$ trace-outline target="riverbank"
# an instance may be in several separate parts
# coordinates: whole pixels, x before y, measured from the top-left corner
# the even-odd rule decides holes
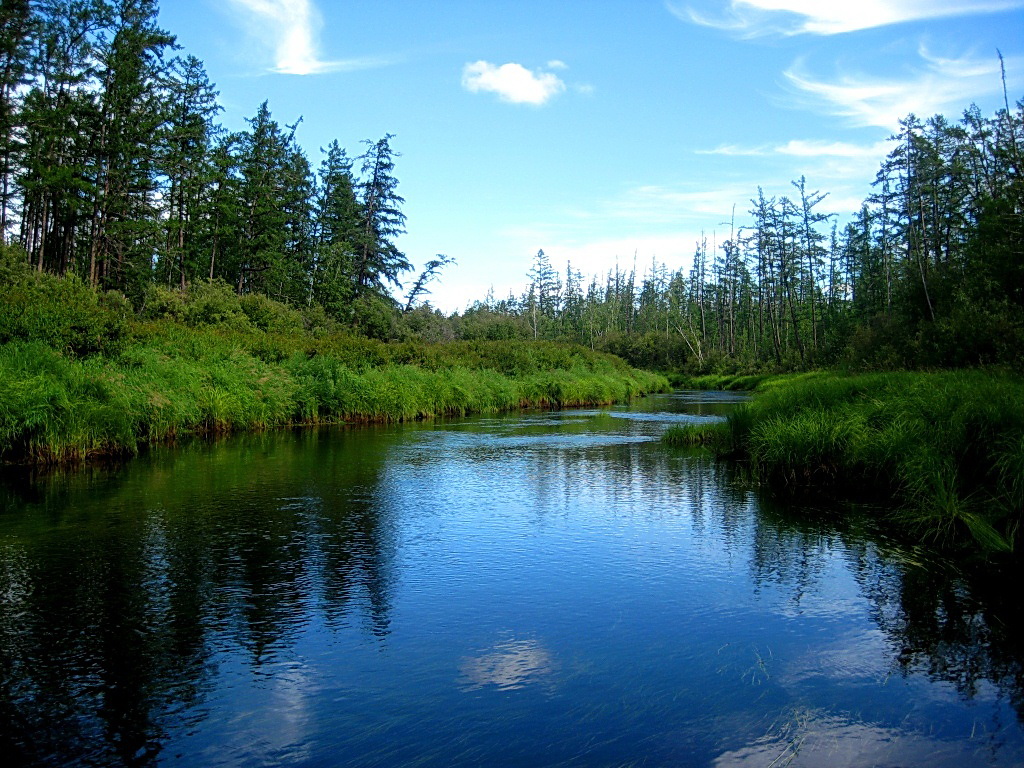
[[[237,298],[221,285],[206,286],[184,296],[162,290],[139,312],[118,295],[98,294],[77,280],[43,276],[10,283],[0,295],[0,461],[61,464],[107,455],[135,453],[142,444],[170,439],[183,434],[215,433],[292,425],[346,422],[387,422],[538,406],[559,407],[606,404],[669,388],[665,377],[633,369],[618,358],[573,345],[521,342],[385,343],[337,330],[261,296]]]
[[[758,386],[754,399],[737,409],[725,423],[669,429],[664,438],[668,444],[704,444],[717,453],[745,460],[756,480],[775,487],[827,488],[845,493],[888,495],[899,504],[898,521],[928,541],[948,543],[974,539],[985,551],[1012,551],[1024,513],[1024,381],[1017,375],[968,370],[955,372],[846,375],[820,372],[767,379]]]
[[[114,357],[72,358],[40,342],[16,342],[0,347],[0,458],[41,464],[77,461],[101,455],[135,452],[142,443],[160,441],[187,433],[222,432],[289,425],[354,421],[385,422],[540,406],[560,407],[611,403],[668,387],[662,378],[631,369],[613,358],[570,346],[513,344],[391,345],[341,338],[325,340],[331,351],[296,351],[275,360],[277,353],[266,355],[275,340],[263,338],[264,355],[257,355],[227,337],[164,327],[158,335],[131,345]],[[368,345],[372,355],[362,360],[361,351]]]
[[[694,375],[679,373],[669,373],[668,377],[673,387],[679,389],[733,391],[751,391],[755,389],[762,383],[778,376],[771,374],[712,374]]]

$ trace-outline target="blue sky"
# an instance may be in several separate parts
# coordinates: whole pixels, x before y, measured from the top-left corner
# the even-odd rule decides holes
[[[358,156],[362,141],[391,133],[408,232],[398,243],[417,267],[439,252],[458,260],[433,287],[432,303],[446,311],[460,309],[492,288],[498,298],[523,290],[533,256],[541,247],[563,272],[567,261],[587,275],[636,262],[640,272],[655,258],[673,268],[686,267],[702,232],[711,244],[727,237],[733,212],[740,226],[760,184],[768,195],[793,194],[790,181],[806,175],[808,189],[830,193],[820,208],[848,216],[864,198],[900,116],[942,113],[955,120],[972,101],[989,115],[1003,103],[997,49],[1004,55],[1011,104],[1024,96],[1024,0],[513,0],[162,0],[161,22],[188,52],[204,61],[225,109],[222,122],[237,130],[265,98],[279,123],[302,119],[297,135],[315,167],[322,148],[334,139]]]

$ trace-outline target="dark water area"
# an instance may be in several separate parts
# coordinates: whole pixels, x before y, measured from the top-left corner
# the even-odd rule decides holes
[[[970,572],[878,533],[871,511],[765,499],[704,453],[662,446],[656,439],[670,423],[722,417],[740,396],[678,392],[611,409],[531,413],[376,427],[274,432],[156,449],[122,466],[37,475],[9,470],[0,481],[0,751],[4,765],[95,766],[627,766],[1007,766],[1024,764],[1022,633],[1017,586],[999,573]]]

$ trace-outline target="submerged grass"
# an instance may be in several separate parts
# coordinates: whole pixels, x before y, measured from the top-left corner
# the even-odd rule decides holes
[[[666,442],[706,444],[718,453],[746,459],[754,476],[775,486],[832,488],[888,493],[901,504],[900,520],[926,539],[945,542],[970,538],[989,551],[1012,551],[1024,510],[1024,381],[1015,375],[977,371],[938,373],[893,373],[850,376],[821,372],[769,379],[761,384],[753,401],[738,408],[723,424],[673,430],[666,434]]]
[[[250,333],[240,335],[161,322],[144,327],[118,354],[78,357],[39,341],[16,341],[0,346],[0,457],[6,460],[48,463],[74,461],[102,454],[135,452],[142,443],[167,439],[183,433],[207,433],[305,423],[356,421],[388,422],[535,406],[569,406],[610,403],[668,387],[665,378],[629,368],[619,359],[567,345],[519,343],[387,344],[349,336],[319,338]]]

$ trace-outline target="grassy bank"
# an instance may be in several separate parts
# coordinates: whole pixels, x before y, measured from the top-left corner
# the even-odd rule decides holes
[[[739,391],[752,391],[764,382],[779,376],[775,374],[713,374],[693,375],[677,373],[670,373],[669,378],[670,382],[674,388],[700,390]]]
[[[99,455],[135,452],[141,444],[187,434],[349,421],[394,421],[539,406],[572,406],[609,403],[669,387],[665,378],[630,368],[620,359],[572,345],[520,342],[387,343],[356,336],[263,297],[237,297],[224,285],[201,286],[187,295],[156,291],[147,307],[133,309],[120,296],[98,294],[76,280],[22,274],[0,289],[0,460],[45,463],[76,461]]]
[[[392,421],[539,406],[568,406],[609,403],[666,387],[661,378],[624,367],[618,360],[572,348],[531,349],[527,344],[456,344],[444,349],[408,344],[397,350],[380,343],[375,360],[365,361],[360,354],[366,340],[329,339],[330,352],[295,351],[279,359],[264,356],[271,341],[263,338],[264,355],[257,355],[216,334],[189,332],[176,339],[165,327],[163,336],[131,345],[115,356],[70,357],[40,342],[15,342],[0,347],[0,456],[7,460],[42,462],[74,461],[94,455],[135,451],[141,442],[164,440],[179,434],[261,428],[291,424],[351,421]],[[403,357],[420,358],[418,363],[400,362]]]
[[[1024,512],[1024,381],[1016,376],[977,371],[937,373],[895,373],[848,376],[822,372],[769,379],[761,385],[751,402],[735,410],[726,423],[668,430],[665,441],[676,444],[706,444],[720,454],[745,458],[756,479],[777,486],[829,487],[845,492],[870,491],[890,495],[901,505],[899,519],[926,539],[947,542],[971,538],[988,550],[1012,550]]]

